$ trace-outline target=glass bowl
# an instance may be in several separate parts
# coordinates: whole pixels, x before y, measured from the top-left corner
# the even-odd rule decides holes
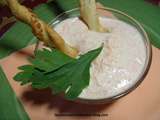
[[[140,84],[144,79],[147,73],[151,63],[152,54],[151,50],[151,46],[149,40],[149,39],[145,31],[139,22],[132,17],[126,14],[125,13],[115,9],[103,7],[99,8],[97,8],[97,11],[100,16],[104,17],[108,17],[112,19],[118,19],[122,21],[126,22],[131,25],[135,27],[141,34],[143,38],[144,44],[146,48],[146,58],[144,67],[140,75],[138,76],[137,81],[137,82],[128,89],[127,90],[116,95],[111,97],[100,99],[95,99],[79,98],[75,100],[75,102],[79,102],[89,104],[101,104],[110,103],[126,95],[132,91],[140,85]],[[74,9],[70,10],[63,13],[59,15],[48,24],[54,28],[54,26],[55,26],[64,20],[68,18],[77,17],[81,16],[80,15],[79,7]]]

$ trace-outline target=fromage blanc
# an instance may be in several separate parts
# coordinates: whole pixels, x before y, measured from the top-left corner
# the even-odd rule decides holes
[[[80,94],[79,98],[94,99],[98,99],[109,98],[117,95],[127,90],[137,83],[139,75],[142,73],[145,65],[146,55],[146,48],[144,42],[143,37],[140,33],[135,27],[128,24],[122,21],[115,19],[100,17],[100,21],[103,26],[107,26],[111,32],[101,33],[88,30],[87,26],[77,17],[73,18],[69,18],[63,21],[56,25],[54,29],[62,36],[67,43],[77,48],[80,52],[81,55],[91,50],[99,47],[104,44],[103,50],[97,58],[92,62],[90,70],[90,83],[88,87],[84,89],[82,93]]]

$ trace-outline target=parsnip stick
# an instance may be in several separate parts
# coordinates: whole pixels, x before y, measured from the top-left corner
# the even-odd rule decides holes
[[[55,47],[63,52],[68,55],[72,57],[76,57],[78,53],[77,49],[70,46],[66,43],[65,42],[59,34],[43,21],[40,19],[39,19],[37,15],[32,12],[33,11],[20,4],[19,3],[17,0],[5,0],[8,6],[16,18],[17,18],[22,21],[26,23],[32,27],[32,30],[34,34],[39,40],[43,41],[45,45],[52,47]]]
[[[104,32],[108,31],[106,27],[105,29],[103,26],[101,26],[99,19],[99,17],[96,11],[96,1],[94,0],[80,0],[80,15],[82,20],[88,25],[89,29],[95,31],[100,32]]]

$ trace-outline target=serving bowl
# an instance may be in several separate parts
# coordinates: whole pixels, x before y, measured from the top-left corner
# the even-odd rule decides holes
[[[146,55],[145,64],[142,71],[141,72],[137,78],[137,79],[136,83],[131,86],[131,87],[124,91],[114,96],[101,99],[91,99],[78,97],[75,101],[76,102],[84,103],[89,104],[101,104],[110,103],[126,95],[132,91],[140,85],[140,84],[144,79],[149,69],[151,63],[152,55],[151,45],[149,41],[148,35],[147,34],[139,22],[132,17],[123,12],[112,8],[102,7],[101,8],[97,8],[97,13],[102,17],[107,17],[111,19],[117,19],[126,22],[128,24],[129,24],[137,29],[143,38],[143,40],[145,47]],[[49,25],[53,27],[53,28],[61,22],[69,18],[79,17],[80,16],[80,12],[79,8],[75,8],[75,9],[70,10],[62,13],[52,20],[49,24]]]

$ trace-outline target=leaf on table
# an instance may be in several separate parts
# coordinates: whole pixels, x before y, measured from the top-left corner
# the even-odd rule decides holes
[[[0,68],[0,120],[29,120],[29,116],[28,116],[19,100],[16,96],[9,83],[1,67]]]

